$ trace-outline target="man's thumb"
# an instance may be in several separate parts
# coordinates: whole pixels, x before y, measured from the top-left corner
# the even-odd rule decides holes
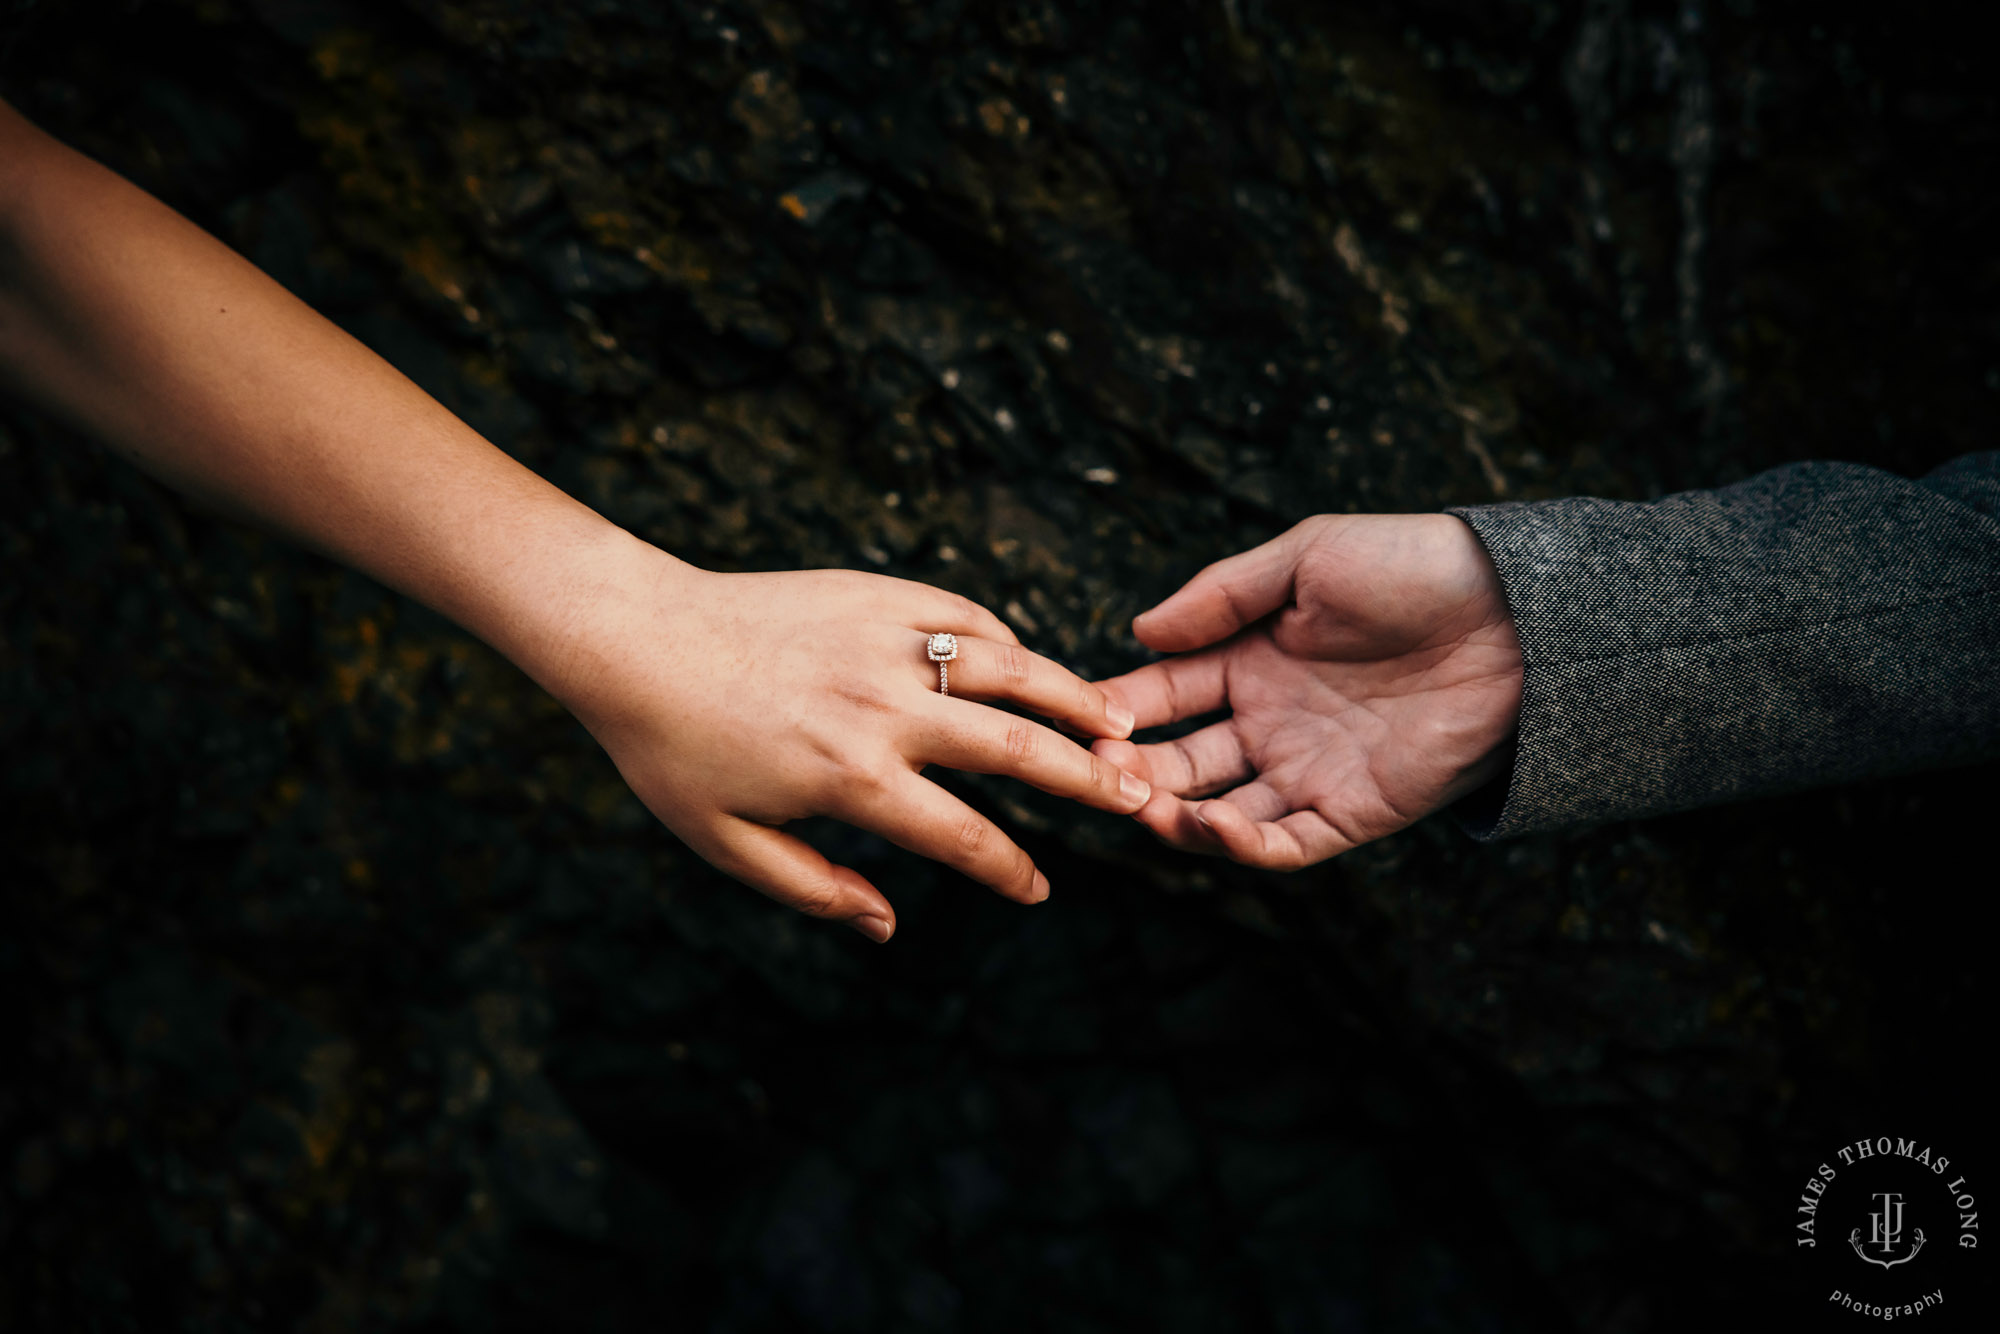
[[[1134,620],[1134,632],[1144,645],[1161,652],[1184,652],[1215,643],[1283,607],[1291,599],[1298,542],[1296,528],[1272,541],[1208,566],[1170,597]]]

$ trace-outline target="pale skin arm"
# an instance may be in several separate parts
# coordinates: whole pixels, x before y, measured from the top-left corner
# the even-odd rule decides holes
[[[0,102],[0,384],[62,415],[159,479],[227,513],[254,520],[435,608],[502,652],[580,717],[648,807],[709,862],[775,898],[883,941],[894,931],[894,909],[874,885],[778,828],[806,815],[834,815],[947,864],[1023,903],[1047,897],[1047,879],[1003,832],[920,773],[931,764],[1011,776],[1107,810],[1134,811],[1148,799],[1148,786],[1045,727],[975,702],[1008,699],[1096,738],[1128,735],[1132,719],[1094,687],[1024,649],[1001,621],[968,599],[921,584],[840,570],[728,576],[700,570],[621,530],[498,450],[387,364],[209,235],[140,190],[45,135]],[[960,635],[951,700],[939,698],[923,639],[933,629]]]

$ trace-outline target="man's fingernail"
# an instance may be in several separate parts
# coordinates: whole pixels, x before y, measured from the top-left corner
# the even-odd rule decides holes
[[[1142,806],[1149,800],[1151,791],[1150,786],[1147,782],[1128,772],[1121,772],[1120,781],[1120,790],[1122,797],[1136,809]]]
[[[1106,711],[1107,720],[1121,738],[1130,735],[1135,725],[1135,715],[1131,709],[1114,700],[1107,700]]]
[[[1197,807],[1193,813],[1197,821],[1204,829],[1213,831],[1213,827],[1205,813],[1205,807]]]
[[[849,920],[849,925],[854,929],[878,944],[887,942],[893,932],[889,922],[880,917],[871,915],[861,915]]]
[[[1035,902],[1041,902],[1049,896],[1050,890],[1050,883],[1044,874],[1037,870],[1035,874],[1033,885],[1033,898]]]

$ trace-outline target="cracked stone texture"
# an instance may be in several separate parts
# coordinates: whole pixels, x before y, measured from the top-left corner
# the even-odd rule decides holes
[[[982,779],[958,784],[1037,852],[1056,897],[1027,912],[839,825],[809,834],[884,885],[904,917],[887,951],[787,915],[707,870],[655,826],[579,728],[483,646],[367,581],[195,512],[14,401],[0,402],[0,673],[11,1070],[0,1097],[0,1326],[73,1329],[1328,1330],[1681,1330],[1719,1308],[1791,1310],[1791,1195],[1814,1163],[1861,1132],[1975,1134],[1953,1080],[1988,1016],[1966,873],[1990,768],[1480,848],[1436,821],[1290,878],[1171,856],[1123,822]],[[10,6],[0,94],[220,234],[532,467],[649,539],[711,568],[866,567],[948,585],[1003,611],[1031,645],[1095,674],[1142,661],[1128,621],[1200,565],[1314,514],[1584,493],[1639,499],[1821,455],[1914,471],[1990,443],[1997,394],[1993,89],[1950,30],[1733,3],[1100,3],[157,0]]]

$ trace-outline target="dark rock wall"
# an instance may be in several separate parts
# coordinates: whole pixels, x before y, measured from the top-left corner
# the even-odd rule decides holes
[[[1944,1134],[1973,1120],[1952,1073],[1984,1019],[1966,871],[1993,771],[1939,776],[1482,848],[1436,822],[1287,879],[1169,856],[1122,822],[979,779],[961,783],[1044,859],[1056,897],[1026,912],[840,826],[813,834],[892,893],[904,926],[886,951],[788,916],[704,868],[655,826],[578,727],[482,646],[359,578],[203,516],[12,402],[0,406],[0,726],[5,728],[0,956],[15,1052],[0,1083],[0,1326],[61,1329],[1670,1330],[1782,1290],[1795,1183],[1835,1146],[1899,1114]],[[1916,471],[1992,441],[1997,371],[1993,88],[1962,33],[1773,3],[1073,4],[200,0],[77,4],[12,17],[0,93],[213,229],[536,469],[650,540],[712,568],[866,567],[946,584],[1004,611],[1032,645],[1096,674],[1139,662],[1129,618],[1206,561],[1323,510],[1398,510],[1581,492],[1641,498],[1821,455]]]

